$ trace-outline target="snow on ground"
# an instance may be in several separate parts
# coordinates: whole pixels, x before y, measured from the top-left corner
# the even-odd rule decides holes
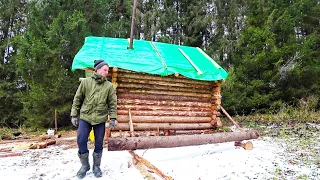
[[[253,150],[246,150],[234,146],[232,142],[197,146],[170,148],[139,150],[134,151],[139,155],[142,156],[168,176],[170,176],[176,180],[198,180],[229,179],[304,179],[320,179],[320,169],[315,165],[306,165],[302,163],[292,163],[295,155],[285,151],[287,145],[271,138],[264,137],[257,140],[251,140],[254,146]],[[17,179],[25,180],[29,179],[56,180],[68,180],[77,179],[76,172],[81,167],[77,155],[77,149],[61,150],[64,148],[55,144],[45,149],[25,151],[23,156],[0,158],[0,175],[1,179]],[[105,148],[101,166],[103,173],[103,179],[120,180],[143,180],[144,178],[139,171],[132,163],[132,156],[126,151],[109,152]],[[90,169],[85,179],[96,179]],[[92,157],[90,154],[90,163],[92,166]],[[160,180],[161,178],[154,174],[155,178]]]

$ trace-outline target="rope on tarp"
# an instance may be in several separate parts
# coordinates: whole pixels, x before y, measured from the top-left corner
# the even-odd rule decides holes
[[[150,42],[150,43],[153,48],[162,62],[163,65],[166,70],[167,68],[167,66],[164,59],[162,57],[157,49],[151,41]]]
[[[191,59],[182,49],[178,48],[178,49],[182,54],[190,63],[193,67],[197,70],[198,74],[202,75],[203,73],[194,63]]]
[[[197,46],[198,51],[208,59],[217,69],[221,69],[221,66],[220,66],[209,56],[201,49],[198,47]]]

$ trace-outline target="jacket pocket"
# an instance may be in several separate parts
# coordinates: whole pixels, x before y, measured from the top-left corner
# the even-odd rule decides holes
[[[100,104],[102,105],[98,105],[97,108],[97,113],[102,116],[107,115],[108,111],[108,109],[106,105]]]
[[[88,114],[91,108],[91,104],[83,104],[81,108],[80,113],[83,113]]]

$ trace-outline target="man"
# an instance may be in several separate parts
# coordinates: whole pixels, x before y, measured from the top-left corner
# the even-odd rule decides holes
[[[100,167],[103,148],[103,141],[105,133],[105,123],[108,117],[108,113],[110,113],[110,121],[109,128],[111,129],[115,126],[115,122],[117,117],[117,99],[115,91],[111,82],[107,81],[106,77],[108,74],[109,66],[104,60],[95,60],[94,65],[95,71],[92,77],[88,77],[82,80],[74,97],[71,113],[71,121],[74,126],[78,127],[77,136],[78,152],[78,156],[82,165],[80,169],[77,173],[78,178],[82,179],[90,169],[89,160],[89,151],[87,145],[89,133],[93,127],[95,140],[95,146],[93,154],[93,173],[95,177],[102,177],[102,173]],[[78,119],[78,115],[80,115],[80,120]]]

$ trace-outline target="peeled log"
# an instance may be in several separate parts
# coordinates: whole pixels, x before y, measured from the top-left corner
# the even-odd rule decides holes
[[[206,144],[223,143],[223,142],[238,141],[253,139],[258,139],[259,135],[257,131],[250,131],[246,132],[228,132],[211,134],[193,135],[189,135],[167,136],[161,136],[139,137],[117,138],[108,138],[108,151],[112,151],[131,150],[139,149],[162,148],[179,147],[184,146],[193,146]]]
[[[123,93],[129,94],[128,93],[144,94],[161,95],[165,95],[182,96],[194,97],[205,98],[211,98],[212,96],[209,92],[207,93],[202,94],[198,93],[185,92],[181,92],[165,91],[154,90],[140,89],[117,89],[118,94]]]
[[[118,104],[117,107],[118,111],[121,110],[127,110],[128,112],[128,109],[135,110],[139,110],[143,111],[147,110],[152,111],[160,110],[167,111],[188,111],[205,112],[211,112],[211,109],[206,107],[183,107],[161,106],[152,106],[144,105],[146,106],[138,105],[122,105]]]
[[[151,89],[155,90],[170,91],[186,92],[201,93],[208,93],[209,90],[201,89],[193,89],[191,85],[190,88],[178,87],[168,86],[164,86],[152,84],[152,85],[145,84],[129,83],[125,83],[123,82],[119,84],[118,89],[122,88],[129,89]]]
[[[159,76],[155,76],[148,74],[144,74],[131,72],[120,70],[119,76],[120,76],[127,79],[136,79],[140,80],[142,79],[158,81],[176,82],[181,83],[186,83],[192,85],[197,84],[209,86],[213,84],[212,83],[207,81],[199,81],[191,79],[188,79],[184,77],[180,77],[166,76],[167,77]]]
[[[159,131],[136,131],[132,132],[128,131],[115,131],[110,133],[110,137],[128,137],[133,136],[137,137],[144,136],[159,136]]]
[[[174,116],[155,116],[157,115],[151,116],[133,116],[132,114],[132,119],[133,123],[210,123],[212,119],[210,118],[212,117],[200,117]],[[130,118],[126,115],[118,115],[118,117],[117,121],[120,123],[128,123]]]
[[[189,88],[191,87],[199,89],[204,89],[209,90],[211,88],[210,85],[197,85],[184,83],[174,82],[168,82],[156,80],[140,79],[132,79],[124,78],[120,76],[118,78],[118,82],[121,83],[129,83],[144,84],[153,85],[151,84],[165,86],[180,87]]]
[[[213,127],[210,123],[133,123],[133,125],[134,129],[138,131],[151,130],[194,130],[209,129]],[[113,130],[122,130],[129,131],[130,129],[129,124],[127,123],[117,123]],[[110,126],[109,125],[107,122],[106,127]]]
[[[153,110],[153,111],[132,110],[131,112],[132,116],[176,116],[193,117],[211,117],[212,113],[213,112],[201,112],[183,111],[157,111]],[[128,114],[128,110],[118,110],[117,113],[119,115],[126,115]]]
[[[160,95],[156,96],[153,94],[144,94],[146,93],[138,94],[133,94],[119,93],[118,96],[119,99],[133,99],[150,100],[164,100],[177,101],[181,101],[198,102],[211,102],[210,99],[211,98],[192,97],[184,96],[164,95]]]
[[[210,108],[212,107],[211,103],[199,102],[191,102],[167,101],[165,100],[161,101],[149,100],[131,99],[118,99],[118,101],[117,101],[119,105],[136,105],[151,106],[155,106],[153,105],[160,106],[171,106],[188,107],[201,107]]]

